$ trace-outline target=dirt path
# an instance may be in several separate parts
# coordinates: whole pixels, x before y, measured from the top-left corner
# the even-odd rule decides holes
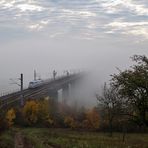
[[[14,140],[15,144],[15,148],[35,148],[27,138],[19,131],[18,130],[15,134]],[[56,144],[51,143],[48,141],[46,141],[42,144],[47,148],[61,148],[61,146]]]
[[[14,139],[15,143],[15,148],[34,148],[30,142],[23,136],[21,132],[17,132],[15,135]]]

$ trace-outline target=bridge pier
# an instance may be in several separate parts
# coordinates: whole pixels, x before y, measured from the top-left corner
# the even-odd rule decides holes
[[[55,101],[56,102],[58,102],[58,91],[52,91],[50,92],[49,93],[49,97]]]
[[[53,118],[57,118],[56,117],[58,110],[58,91],[50,91],[48,96],[49,96],[50,99],[51,97],[49,104],[50,102],[51,109],[51,113],[53,117]]]
[[[70,88],[71,98],[72,100],[76,100],[77,99],[76,96],[76,88],[77,90],[76,83],[74,82],[70,84]]]
[[[70,91],[69,84],[68,84],[64,86],[63,85],[62,92],[62,102],[63,104],[67,104],[67,100],[69,99],[70,95]]]

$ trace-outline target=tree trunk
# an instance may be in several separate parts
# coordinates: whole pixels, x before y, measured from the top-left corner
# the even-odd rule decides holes
[[[110,137],[112,137],[113,133],[112,123],[112,119],[109,120],[109,125]]]

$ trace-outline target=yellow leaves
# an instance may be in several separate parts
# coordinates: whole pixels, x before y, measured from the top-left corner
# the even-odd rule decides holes
[[[22,110],[22,113],[24,118],[27,123],[27,124],[32,125],[37,123],[42,124],[52,125],[53,123],[53,121],[50,115],[49,103],[48,100],[39,100],[41,101],[30,100],[29,102],[28,100]]]
[[[80,123],[77,119],[76,121],[72,116],[66,116],[64,120],[64,122],[66,126],[74,129],[76,128],[80,128],[93,129],[98,129],[100,124],[100,118],[98,113],[96,109],[94,108],[90,110],[88,110],[85,114],[85,119],[81,122]]]
[[[72,127],[71,126],[72,121],[73,123],[73,118],[68,116],[69,117],[65,117],[64,121],[65,125]]]
[[[68,116],[66,117],[65,117],[64,121],[65,125],[71,128],[76,128],[77,127],[77,123],[76,122],[72,117]]]
[[[98,129],[99,127],[99,121],[100,123],[99,119],[99,115],[96,109],[94,107],[93,109],[88,111],[86,114],[86,120],[84,120],[84,125],[87,126],[89,127],[87,128],[91,128]]]
[[[69,107],[67,107],[67,110],[63,113],[64,112],[60,113],[54,119],[54,115],[52,113],[50,100],[45,100],[41,99],[43,100],[30,100],[25,103],[24,107],[23,107],[18,110],[16,110],[16,114],[14,109],[10,109],[7,113],[5,119],[8,123],[8,126],[11,127],[14,123],[14,118],[16,124],[34,126],[39,126],[44,127],[42,126],[51,127],[61,127],[65,126],[73,129],[79,128],[94,129],[98,129],[100,120],[99,115],[96,109],[93,109],[86,111],[87,110],[83,111],[75,112]],[[17,118],[16,116],[17,114]]]
[[[6,114],[6,118],[8,126],[10,127],[14,124],[14,120],[16,117],[15,110],[12,108],[8,110]]]
[[[45,100],[47,99],[39,101],[38,100],[39,109],[38,116],[40,124],[42,121],[42,123],[46,123],[48,126],[53,125],[54,121],[52,120],[51,113],[51,106],[49,105],[51,105],[49,101],[50,100]]]
[[[47,100],[40,100],[42,101],[38,101],[39,114],[39,118],[42,120],[48,119],[49,113],[49,101]]]
[[[32,100],[31,101],[27,101],[22,111],[23,115],[25,119],[28,123],[29,124],[31,125],[32,124],[37,122],[38,118],[39,105],[36,101]]]

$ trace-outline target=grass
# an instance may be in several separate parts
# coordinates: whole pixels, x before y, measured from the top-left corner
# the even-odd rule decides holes
[[[35,148],[48,148],[52,147],[69,148],[148,148],[148,134],[129,134],[127,135],[124,143],[122,141],[122,134],[118,133],[116,133],[112,136],[114,137],[110,137],[106,134],[93,132],[84,132],[76,131],[61,129],[35,129],[30,128],[28,129],[24,129],[23,132],[32,142],[35,146]]]
[[[37,128],[26,128],[22,129],[18,129],[12,131],[14,132],[19,130],[34,146],[34,148],[148,148],[148,134],[128,134],[127,133],[124,144],[122,141],[122,134],[120,133],[116,133],[112,136],[114,137],[109,137],[108,134],[96,132],[72,131],[74,130],[67,129],[63,129]],[[12,148],[14,147],[14,143],[13,139],[14,137],[11,131],[6,131],[0,138],[0,148]]]
[[[13,132],[9,130],[9,131],[4,132],[0,137],[0,148],[13,148],[14,146],[14,136]]]

